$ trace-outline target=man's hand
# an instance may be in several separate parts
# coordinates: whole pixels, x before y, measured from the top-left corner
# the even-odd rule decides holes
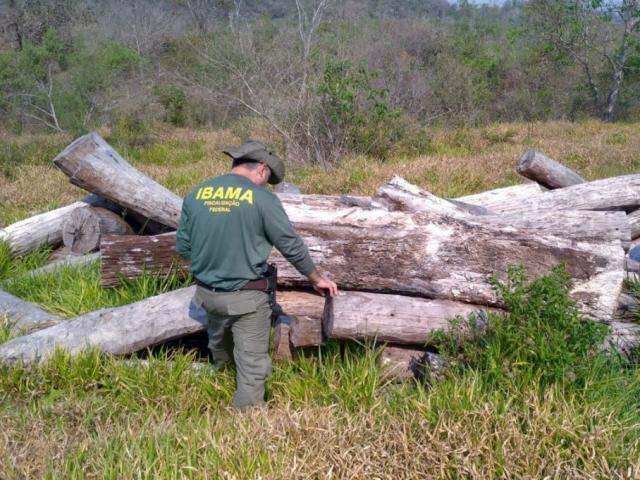
[[[315,291],[324,296],[326,290],[332,298],[338,295],[338,288],[335,282],[330,280],[315,270],[309,275],[309,279]]]

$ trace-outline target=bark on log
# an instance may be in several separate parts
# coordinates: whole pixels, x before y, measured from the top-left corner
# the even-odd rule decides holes
[[[74,210],[67,218],[63,225],[62,233],[63,239],[63,244],[73,253],[77,255],[82,255],[98,250],[101,237],[108,234],[118,235],[133,234],[133,230],[125,220],[120,216],[110,211],[103,208],[87,206],[87,207]]]
[[[182,202],[181,198],[137,170],[125,160],[104,140],[94,131],[77,139],[61,152],[54,160],[54,164],[65,173],[73,184],[113,201],[126,208],[167,226],[177,228]]]
[[[428,343],[433,332],[440,329],[447,330],[452,319],[474,316],[479,322],[483,322],[486,316],[487,307],[446,300],[434,300],[396,295],[370,293],[366,292],[343,291],[336,297],[327,299],[323,317],[323,326],[328,338],[366,340],[374,340],[409,345],[424,345]]]
[[[13,339],[0,346],[0,363],[20,361],[30,363],[47,359],[58,347],[75,354],[88,347],[96,348],[105,352],[118,355],[130,353],[177,338],[206,330],[207,323],[206,312],[201,308],[194,308],[190,301],[196,286],[192,286],[146,299],[136,303],[120,307],[100,310],[86,314],[34,333]],[[291,296],[281,297],[279,301],[285,311],[288,309]],[[295,309],[300,302],[292,300]]]
[[[550,191],[528,198],[523,198],[516,201],[501,204],[492,208],[497,213],[529,213],[543,211],[576,210],[619,210],[630,211],[636,209],[640,206],[640,174],[633,174],[588,182]]]
[[[385,379],[398,382],[408,381],[413,379],[420,380],[427,378],[430,379],[436,379],[446,367],[445,361],[438,354],[414,347],[410,347],[395,345],[388,345],[383,348],[380,357],[380,364],[383,370]]]
[[[103,208],[118,209],[115,205],[96,195],[89,195],[79,201],[63,207],[36,215],[10,225],[0,230],[0,241],[6,241],[14,255],[24,255],[42,246],[48,245],[54,247],[62,244],[62,226],[69,216],[77,210],[91,206],[98,206]]]
[[[636,209],[627,216],[630,227],[632,241],[640,237],[640,209]]]
[[[543,212],[504,215],[488,214],[471,216],[469,212],[446,200],[437,197],[399,177],[395,177],[379,189],[373,200],[385,204],[389,209],[409,212],[436,212],[482,224],[504,228],[512,228],[534,235],[557,235],[562,237],[590,241],[612,240],[620,239],[625,250],[629,248],[631,235],[626,215],[622,212],[602,212],[574,210]]]
[[[8,322],[9,330],[12,335],[19,334],[51,326],[61,322],[63,318],[52,314],[42,309],[33,303],[25,301],[10,294],[0,289],[0,320]]]
[[[586,182],[583,178],[572,170],[556,161],[549,158],[543,154],[534,150],[528,150],[521,157],[517,165],[517,172],[521,175],[540,184],[549,189],[558,189]]]
[[[285,313],[291,318],[290,333],[291,344],[295,347],[303,347],[318,346],[323,343],[322,324],[322,317],[325,301],[324,297],[314,293],[295,291],[277,291],[277,301],[282,306]]]
[[[533,182],[513,186],[500,188],[476,194],[459,197],[456,200],[471,204],[480,206],[493,211],[497,207],[505,203],[509,204],[517,201],[535,196],[544,192],[544,189],[538,184]]]
[[[373,209],[367,210],[355,207],[347,209],[315,210],[313,218],[301,211],[291,210],[292,220],[309,247],[311,255],[320,268],[330,273],[343,289],[402,293],[431,298],[447,299],[482,305],[501,306],[491,283],[493,275],[503,276],[510,266],[521,263],[535,279],[560,263],[564,263],[574,280],[573,295],[585,314],[600,320],[609,321],[615,311],[624,276],[624,252],[618,240],[594,243],[541,235],[534,235],[509,228],[497,228],[430,213],[410,214]],[[146,270],[164,273],[175,261],[175,237],[169,234],[147,239],[140,237],[107,238],[102,243],[103,257],[102,266],[106,284],[116,282],[119,276],[133,278]],[[275,251],[270,260],[278,264],[280,285],[284,287],[308,287],[308,282]]]
[[[574,282],[573,296],[585,314],[599,320],[610,320],[615,310],[624,275],[624,253],[619,241],[592,243],[539,235],[469,223],[464,220],[427,213],[409,215],[396,212],[386,212],[384,220],[377,217],[377,211],[369,212],[352,212],[348,217],[334,216],[332,225],[322,225],[297,223],[296,227],[309,247],[311,255],[320,269],[330,272],[336,282],[344,289],[402,293],[431,298],[447,299],[482,305],[500,306],[501,302],[496,296],[490,280],[495,273],[501,278],[513,264],[523,264],[533,279],[541,276],[560,263],[564,263]],[[281,285],[287,287],[301,287],[307,283],[282,257],[274,253],[271,258],[278,266]]]

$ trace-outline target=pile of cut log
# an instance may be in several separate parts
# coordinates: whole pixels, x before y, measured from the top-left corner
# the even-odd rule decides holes
[[[391,377],[406,378],[442,369],[443,361],[427,347],[433,331],[448,328],[453,318],[473,316],[484,322],[488,312],[501,312],[506,307],[491,285],[493,275],[503,279],[510,265],[522,264],[533,278],[544,274],[562,262],[573,279],[572,295],[585,317],[611,325],[610,345],[625,353],[640,342],[640,325],[634,323],[638,303],[621,289],[628,273],[626,253],[640,236],[640,174],[587,182],[570,169],[532,150],[519,160],[517,171],[532,182],[454,199],[442,199],[396,176],[370,197],[278,194],[294,226],[305,241],[316,264],[339,284],[341,295],[329,300],[310,291],[308,282],[275,251],[270,259],[279,269],[278,301],[285,313],[276,324],[274,356],[288,359],[300,348],[321,346],[326,339],[372,340],[386,343],[381,359]],[[13,224],[0,232],[17,256],[43,245],[65,245],[68,251],[101,261],[102,283],[105,289],[149,271],[162,276],[174,271],[188,272],[188,265],[175,254],[175,233],[183,200],[130,165],[95,132],[77,139],[53,160],[55,165],[68,175],[71,182],[93,194],[80,202]],[[0,361],[36,362],[47,358],[58,346],[74,353],[90,346],[114,354],[127,354],[205,329],[205,314],[189,305],[194,287],[188,287],[122,307],[96,311],[65,321],[34,310],[33,304],[24,307],[36,320],[16,321],[16,328],[35,329],[0,346]],[[19,300],[0,297],[0,305],[11,305],[10,316],[20,317]],[[61,264],[79,261],[66,258]]]

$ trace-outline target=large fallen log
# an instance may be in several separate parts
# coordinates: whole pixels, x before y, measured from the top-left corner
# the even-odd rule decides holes
[[[63,225],[73,212],[91,206],[113,209],[118,207],[97,195],[89,195],[79,201],[63,207],[36,215],[12,224],[0,230],[0,241],[6,242],[14,255],[24,255],[44,245],[55,247],[61,244],[63,237],[62,233]]]
[[[71,353],[76,354],[86,348],[95,348],[101,351],[117,355],[130,353],[177,338],[206,330],[207,323],[205,311],[201,308],[194,308],[190,301],[196,287],[189,287],[145,299],[126,306],[98,310],[60,323],[54,326],[11,340],[0,346],[0,363],[21,361],[31,363],[49,358],[56,348],[64,349]],[[300,304],[292,295],[279,297],[279,302],[286,313],[289,301],[294,305]]]
[[[314,210],[314,216],[299,216],[292,210],[292,220],[309,247],[311,255],[320,268],[330,273],[342,288],[352,290],[367,290],[452,300],[481,305],[501,306],[492,284],[494,273],[502,278],[510,266],[521,263],[535,279],[560,263],[564,263],[574,282],[573,295],[585,314],[597,319],[607,321],[611,319],[616,307],[624,276],[624,252],[618,239],[594,243],[543,235],[535,235],[512,228],[499,228],[427,212],[410,215],[405,213],[353,207],[328,211]],[[164,238],[123,237],[106,239],[102,243],[103,273],[107,279],[132,278],[145,271],[167,273],[167,267],[175,264],[175,236],[167,234]],[[279,267],[279,281],[283,287],[308,287],[308,282],[275,251],[271,258]]]
[[[608,336],[605,341],[604,347],[628,357],[633,356],[634,354],[640,346],[640,324],[627,322],[616,322],[610,322],[610,331]]]
[[[540,184],[549,189],[556,189],[586,182],[583,178],[572,170],[556,161],[549,158],[543,154],[534,150],[529,150],[521,156],[517,165],[517,172],[521,175]]]
[[[521,199],[527,199],[544,192],[544,189],[537,183],[531,182],[492,190],[475,194],[460,197],[454,200],[461,201],[470,204],[481,206],[489,210],[493,210],[503,204],[508,204],[519,201]]]
[[[54,160],[54,164],[65,173],[73,184],[106,198],[126,208],[167,226],[177,228],[182,202],[181,198],[137,170],[125,160],[104,140],[94,131],[77,139],[61,152]]]
[[[71,252],[77,255],[87,254],[98,249],[101,237],[108,234],[121,235],[130,234],[134,233],[129,224],[120,216],[104,208],[87,206],[86,207],[77,209],[70,213],[63,225],[62,231],[63,243],[66,248]]]
[[[486,307],[447,300],[435,300],[397,295],[381,294],[362,292],[344,291],[336,297],[327,300],[323,316],[323,326],[328,338],[342,339],[371,340],[412,345],[424,345],[428,343],[434,331],[449,328],[451,320],[472,316],[480,322],[484,321],[488,310],[495,311]]]
[[[497,213],[529,213],[543,211],[552,212],[562,210],[619,210],[630,211],[636,209],[640,206],[640,174],[627,175],[587,182],[555,190],[551,190],[529,198],[522,198],[515,201],[494,206],[492,210]]]
[[[61,322],[63,318],[52,314],[42,309],[35,304],[16,297],[0,289],[0,320],[7,322],[9,328],[9,332],[13,335],[31,331],[51,326]]]
[[[490,214],[472,216],[466,211],[449,201],[438,197],[408,182],[400,177],[395,176],[378,190],[373,199],[391,209],[409,212],[436,212],[483,224],[506,228],[513,228],[532,235],[552,235],[589,241],[613,240],[620,239],[625,250],[629,247],[631,235],[627,216],[622,212],[602,212],[578,210],[569,210],[502,215]]]

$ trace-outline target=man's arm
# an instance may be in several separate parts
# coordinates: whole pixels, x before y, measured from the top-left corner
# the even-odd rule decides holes
[[[190,220],[186,199],[183,203],[181,213],[179,225],[176,234],[176,252],[182,257],[187,260],[191,260],[191,248],[190,233],[191,229]]]
[[[326,289],[332,297],[337,295],[338,290],[336,284],[322,275],[317,269],[309,254],[306,246],[301,238],[295,231],[280,201],[277,197],[273,197],[273,201],[267,208],[263,209],[263,219],[265,231],[269,240],[288,261],[302,274],[308,277],[315,290],[322,294]]]

